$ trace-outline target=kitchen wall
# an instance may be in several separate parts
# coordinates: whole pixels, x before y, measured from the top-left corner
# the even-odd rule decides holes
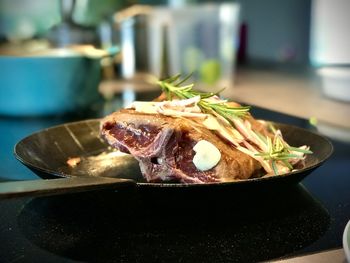
[[[259,60],[263,60],[275,62],[287,62],[291,63],[304,64],[308,63],[310,18],[311,0],[286,0],[282,1],[276,0],[266,0],[262,1],[256,0],[239,0],[242,8],[242,22],[246,23],[248,27],[248,42],[247,51],[250,59]]]
[[[301,64],[309,64],[310,21],[311,7],[311,0],[266,0],[262,1],[258,0],[237,0],[241,5],[241,21],[247,24],[247,55],[250,60],[257,61],[262,61],[282,63]],[[191,0],[183,0],[179,1],[169,0],[143,0],[139,3],[150,4],[167,4],[176,6],[180,4],[207,3],[209,2],[214,3],[223,2],[225,1]]]

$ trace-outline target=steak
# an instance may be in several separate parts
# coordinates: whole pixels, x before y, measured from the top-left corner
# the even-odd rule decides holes
[[[134,110],[126,109],[114,113],[104,118],[101,122],[101,135],[111,146],[125,153],[129,153],[138,160],[142,174],[150,182],[163,182],[165,181],[187,183],[197,183],[220,182],[231,181],[250,178],[261,169],[260,163],[247,155],[239,151],[229,144],[224,141],[214,133],[197,123],[188,119],[176,117],[171,117],[158,114],[150,114],[135,112]],[[193,148],[199,140],[205,140],[211,143],[217,147],[221,154],[221,158],[218,164],[212,169],[205,171],[198,170],[192,161],[195,154]]]

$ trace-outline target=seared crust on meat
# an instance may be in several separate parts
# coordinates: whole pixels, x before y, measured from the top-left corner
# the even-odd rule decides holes
[[[178,118],[170,117],[158,114],[148,114],[135,112],[134,110],[126,109],[114,113],[104,118],[101,122],[101,134],[110,145],[124,152],[132,154],[139,162],[141,170],[145,178],[149,181],[175,181],[187,183],[223,182],[251,178],[261,167],[259,163],[249,156],[239,151],[232,146],[224,141],[214,133],[198,123],[185,118]],[[213,168],[207,171],[199,171],[195,166],[192,161],[194,154],[193,147],[199,140],[205,140],[210,142],[220,150],[221,158],[218,164]]]

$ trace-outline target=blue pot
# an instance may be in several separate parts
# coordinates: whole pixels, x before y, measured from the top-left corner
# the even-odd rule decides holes
[[[52,54],[26,57],[4,56],[0,57],[0,115],[21,116],[56,115],[77,111],[91,107],[102,98],[97,90],[100,79],[101,66],[100,68],[100,58],[89,58],[79,54]]]

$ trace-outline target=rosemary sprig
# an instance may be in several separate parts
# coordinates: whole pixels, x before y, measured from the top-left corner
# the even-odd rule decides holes
[[[279,161],[281,162],[292,171],[293,167],[292,164],[288,161],[291,159],[299,158],[303,158],[303,155],[299,155],[292,152],[299,152],[305,154],[312,154],[312,151],[304,149],[302,149],[290,146],[285,142],[279,133],[275,133],[275,136],[273,142],[270,137],[267,137],[267,150],[268,151],[260,153],[254,155],[258,156],[262,156],[264,160],[271,160],[272,168],[276,176],[277,174],[278,176],[277,162]]]
[[[194,84],[180,86],[191,77],[191,74],[187,76],[181,80],[181,75],[179,74],[164,80],[160,80],[157,82],[166,95],[168,100],[172,100],[174,96],[180,99],[188,99],[196,96],[200,96],[200,100],[197,105],[201,108],[201,110],[207,113],[211,113],[215,112],[220,115],[231,123],[232,123],[231,118],[241,118],[246,115],[250,108],[249,106],[236,107],[232,107],[227,105],[226,101],[220,101],[207,100],[210,98],[218,95],[222,90],[217,91],[219,92],[201,92],[193,90]]]

